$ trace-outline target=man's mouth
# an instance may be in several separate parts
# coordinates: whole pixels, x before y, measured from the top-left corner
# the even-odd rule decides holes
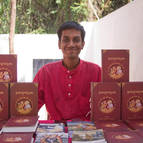
[[[76,47],[69,47],[65,48],[65,50],[70,51],[74,50],[78,50],[78,48]]]

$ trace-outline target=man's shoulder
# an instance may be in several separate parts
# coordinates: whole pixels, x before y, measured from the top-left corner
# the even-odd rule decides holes
[[[88,61],[81,60],[83,65],[90,68],[101,68],[98,64]]]
[[[59,60],[57,61],[48,63],[44,65],[40,68],[38,72],[41,73],[45,72],[52,71],[60,67],[61,63],[61,60]]]
[[[53,68],[61,65],[61,60],[57,60],[59,61],[51,62],[46,64],[41,68]]]

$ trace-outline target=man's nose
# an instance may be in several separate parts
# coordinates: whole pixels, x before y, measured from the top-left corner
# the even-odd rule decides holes
[[[73,47],[71,46],[74,46],[74,42],[71,40],[70,39],[69,46]]]

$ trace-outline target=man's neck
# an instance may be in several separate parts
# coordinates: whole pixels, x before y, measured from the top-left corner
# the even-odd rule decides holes
[[[79,64],[80,63],[80,59],[66,60],[64,58],[62,62],[65,67],[69,70],[75,69]]]

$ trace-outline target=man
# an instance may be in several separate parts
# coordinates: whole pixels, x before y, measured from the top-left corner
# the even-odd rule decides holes
[[[90,120],[90,114],[88,114],[90,111],[90,101],[89,103],[90,95],[90,82],[97,82],[101,80],[101,69],[98,65],[88,62],[84,61],[79,58],[79,55],[85,44],[84,40],[85,34],[84,28],[79,24],[72,21],[68,21],[61,25],[57,33],[59,40],[58,45],[60,50],[62,50],[63,56],[62,60],[54,63],[50,63],[45,65],[39,70],[34,79],[34,82],[38,82],[38,97],[39,95],[38,104],[39,110],[44,103],[49,115],[49,119],[54,120],[67,120],[71,119]]]

